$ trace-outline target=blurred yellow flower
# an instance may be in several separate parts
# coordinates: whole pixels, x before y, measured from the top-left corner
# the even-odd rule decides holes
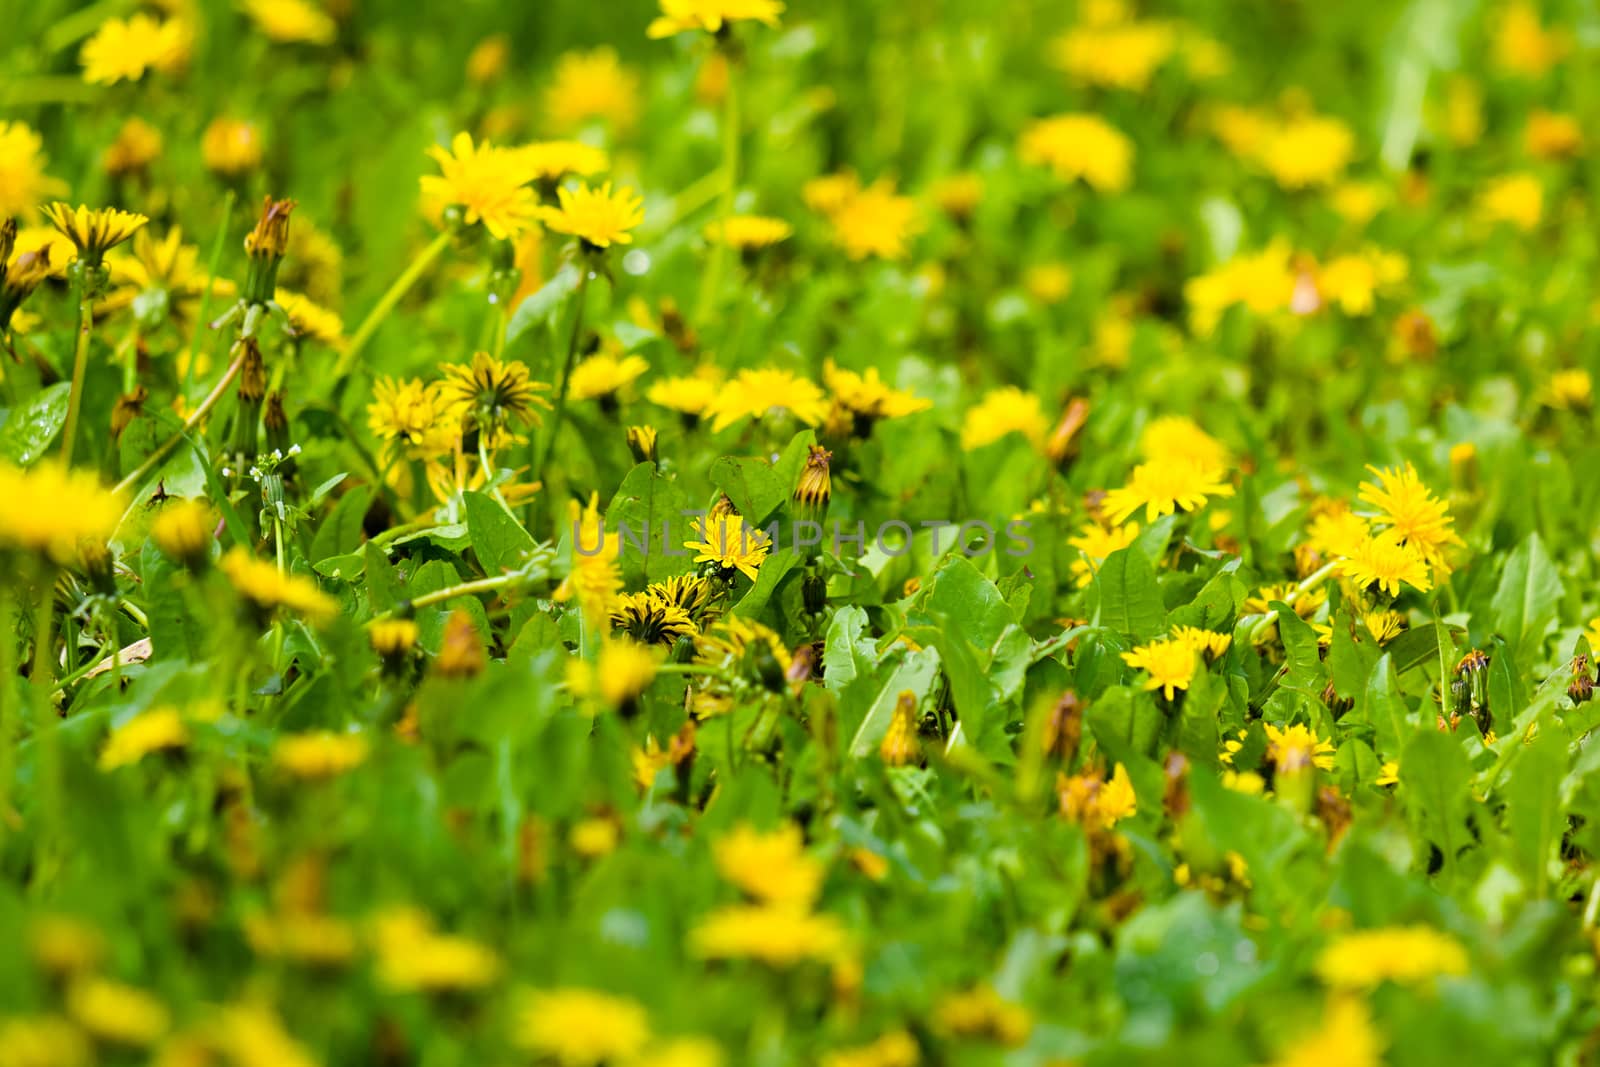
[[[1533,78],[1541,77],[1566,55],[1569,41],[1559,30],[1547,30],[1542,23],[1537,6],[1529,0],[1512,0],[1499,14],[1494,43],[1494,54],[1497,64],[1508,72]]]
[[[1370,1010],[1361,999],[1342,996],[1329,999],[1320,1027],[1293,1040],[1278,1057],[1271,1062],[1270,1067],[1382,1067],[1384,1040],[1373,1025]]]
[[[1053,61],[1075,81],[1084,85],[1138,91],[1146,89],[1155,72],[1175,51],[1178,37],[1170,24],[1156,20],[1099,25],[1085,25],[1071,28],[1052,44]]]
[[[1352,157],[1355,146],[1354,136],[1349,127],[1338,119],[1309,115],[1289,119],[1273,130],[1259,149],[1259,162],[1283,188],[1291,190],[1330,184],[1341,175]]]
[[[651,1036],[648,1016],[642,1005],[632,999],[581,988],[549,990],[523,990],[517,995],[513,1039],[522,1048],[563,1067],[599,1067],[609,1064],[631,1063],[646,1048]]]
[[[867,1044],[851,1048],[832,1051],[823,1055],[818,1063],[820,1067],[917,1067],[923,1062],[919,1045],[906,1030],[894,1030]]]
[[[1462,976],[1470,972],[1468,955],[1460,943],[1450,936],[1423,925],[1414,925],[1365,930],[1343,935],[1323,950],[1316,960],[1316,973],[1328,986],[1342,990],[1370,990],[1387,981],[1402,984],[1416,984],[1440,976]]]
[[[1137,813],[1137,800],[1125,767],[1120,762],[1115,765],[1111,778],[1102,781],[1099,771],[1063,778],[1057,784],[1059,805],[1062,815],[1092,831],[1102,832],[1112,829],[1118,822]]]
[[[94,84],[110,84],[123,80],[139,80],[147,71],[172,72],[187,61],[190,41],[187,26],[178,18],[159,21],[144,13],[137,13],[127,19],[113,18],[103,23],[83,45],[80,54],[84,81]]]
[[[567,52],[557,60],[553,79],[545,94],[546,116],[554,129],[565,132],[572,131],[593,120],[602,120],[620,131],[628,131],[635,124],[638,112],[639,78],[633,70],[620,62],[617,51],[610,47],[600,47],[592,50]]]
[[[793,234],[793,228],[785,220],[764,216],[738,215],[720,220],[714,220],[705,227],[704,234],[708,241],[725,244],[741,251],[752,251],[773,245],[788,239]]]
[[[1026,1007],[1001,997],[992,986],[985,984],[947,994],[939,999],[933,1013],[933,1025],[940,1033],[959,1038],[988,1039],[1010,1048],[1026,1042],[1033,1026],[1033,1017]]]
[[[1028,164],[1049,167],[1060,180],[1067,181],[1081,179],[1098,192],[1118,192],[1128,187],[1131,181],[1134,150],[1132,141],[1095,114],[1069,113],[1033,121],[1022,133],[1019,152],[1021,159]]]
[[[50,459],[25,470],[14,466],[8,461],[0,460],[0,499],[7,505],[0,509],[0,552],[7,550],[34,553],[57,564],[68,564],[78,557],[80,541],[104,546],[120,522],[123,506],[119,497],[102,488],[94,474],[67,468]]]
[[[515,153],[531,179],[547,182],[556,182],[567,176],[585,176],[601,172],[609,168],[611,159],[604,150],[578,141],[555,140],[532,143],[509,151]]]
[[[1491,180],[1480,196],[1478,203],[1480,215],[1490,222],[1507,222],[1526,232],[1538,227],[1543,215],[1543,188],[1538,178],[1529,172],[1504,176]]]
[[[822,865],[806,852],[803,835],[798,825],[786,823],[771,831],[761,832],[744,823],[714,842],[713,853],[717,869],[722,876],[760,903],[808,908],[814,905],[820,893],[824,871]]]
[[[1549,112],[1541,109],[1534,111],[1529,115],[1524,135],[1524,144],[1530,154],[1543,159],[1560,159],[1578,155],[1582,150],[1584,141],[1580,122],[1572,115]]]
[[[874,256],[890,260],[903,259],[908,253],[908,241],[923,229],[915,201],[897,193],[893,182],[885,178],[858,190],[835,207],[829,215],[833,241],[854,261]]]
[[[1587,412],[1593,405],[1592,378],[1588,371],[1580,368],[1573,368],[1553,372],[1542,393],[1543,404],[1557,409]]]
[[[24,122],[0,120],[0,218],[24,215],[44,198],[63,194],[67,190],[65,184],[44,174],[46,158],[41,137]]]
[[[306,43],[322,45],[332,43],[337,35],[337,26],[325,11],[309,0],[244,0],[244,9],[260,31],[274,41],[286,43]]]
[[[100,755],[98,766],[101,771],[108,771],[135,763],[150,753],[185,747],[190,739],[187,726],[178,710],[170,706],[160,706],[141,712],[113,729]]]
[[[273,749],[272,758],[275,766],[296,777],[307,780],[331,779],[354,769],[365,761],[369,746],[365,736],[355,733],[334,733],[327,730],[303,733],[280,735]]]
[[[647,29],[647,37],[657,39],[697,30],[715,34],[723,30],[725,25],[741,21],[758,21],[770,27],[776,27],[785,6],[780,0],[660,0],[661,15],[651,22]]]
[[[1327,771],[1334,766],[1334,745],[1320,738],[1307,726],[1298,724],[1282,727],[1269,723],[1264,726],[1268,739],[1267,756],[1280,774],[1291,774],[1313,766]]]
[[[782,905],[756,904],[724,907],[705,917],[690,933],[689,948],[695,956],[712,959],[751,959],[776,967],[789,967],[805,961],[833,961],[843,954],[847,945],[846,931],[833,916]]]
[[[170,1023],[169,1013],[160,1000],[145,991],[100,977],[87,977],[74,982],[68,989],[66,1000],[69,1015],[88,1032],[98,1039],[116,1045],[137,1048],[149,1047],[165,1033]]]
[[[575,400],[613,397],[640,377],[650,368],[648,362],[637,355],[619,356],[603,352],[584,359],[573,368],[569,386],[569,395]]]
[[[1008,386],[989,391],[979,403],[968,409],[964,419],[961,437],[963,449],[974,449],[999,440],[1011,433],[1019,433],[1036,447],[1042,447],[1049,427],[1038,397],[1015,387]]]
[[[342,351],[345,346],[342,320],[339,315],[321,306],[302,294],[278,287],[276,291],[275,302],[282,308],[288,319],[292,336],[299,342],[314,341],[336,352]]]
[[[1166,699],[1173,700],[1177,690],[1188,690],[1193,678],[1198,654],[1193,644],[1184,640],[1167,638],[1154,641],[1119,654],[1127,665],[1148,675],[1141,688],[1148,691],[1161,690]]]
[[[458,993],[480,990],[496,981],[504,970],[499,956],[485,945],[465,937],[437,932],[427,915],[418,909],[402,907],[388,910],[375,917],[372,924],[377,978],[382,985],[400,992]]]
[[[1137,537],[1140,528],[1138,522],[1130,522],[1120,526],[1104,526],[1099,523],[1091,521],[1084,524],[1078,533],[1068,539],[1068,543],[1082,553],[1083,558],[1073,560],[1070,566],[1079,588],[1087,587],[1092,581],[1095,573],[1106,558],[1114,552],[1131,544]]]
[[[207,168],[225,178],[236,178],[253,171],[260,166],[263,150],[260,132],[255,123],[224,116],[215,119],[206,127],[202,139],[202,156]]]
[[[236,546],[221,558],[220,567],[240,594],[264,614],[281,607],[290,610],[316,625],[322,625],[332,620],[338,613],[338,602],[321,591],[313,579],[281,571],[272,563],[258,559],[242,546]]]
[[[1184,298],[1189,307],[1191,326],[1199,336],[1210,336],[1229,308],[1240,304],[1258,316],[1289,310],[1294,298],[1297,278],[1292,261],[1292,250],[1286,242],[1274,241],[1259,252],[1240,254],[1206,273],[1191,279],[1184,285]]]
[[[1316,281],[1320,296],[1328,303],[1337,305],[1345,315],[1362,316],[1373,313],[1377,292],[1402,283],[1408,275],[1409,266],[1405,258],[1397,254],[1370,247],[1359,252],[1335,257],[1319,267]]]

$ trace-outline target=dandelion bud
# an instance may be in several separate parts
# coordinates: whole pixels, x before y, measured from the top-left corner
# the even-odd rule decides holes
[[[96,592],[104,596],[113,596],[116,591],[114,568],[114,560],[105,542],[98,539],[84,538],[78,544],[79,556],[89,583]]]
[[[480,637],[469,614],[459,609],[452,613],[446,621],[441,649],[434,666],[435,672],[442,677],[454,679],[470,679],[480,674],[486,666],[486,653]]]
[[[285,407],[284,390],[277,390],[266,396],[262,420],[266,435],[266,446],[280,461],[278,470],[287,478],[292,476],[296,468],[294,457],[299,454],[299,446],[289,441],[290,426]]]
[[[1075,690],[1066,690],[1052,708],[1046,721],[1041,738],[1041,746],[1047,758],[1052,758],[1064,764],[1070,763],[1076,753],[1081,739],[1084,705]]]
[[[630,426],[626,432],[627,443],[636,463],[648,462],[654,464],[658,462],[657,435],[656,429],[648,425]]]
[[[275,200],[268,195],[263,202],[262,214],[255,227],[245,240],[245,249],[249,257],[249,265],[242,297],[246,304],[267,304],[275,298],[277,271],[287,249],[290,216],[296,205],[295,200]]]
[[[211,513],[204,504],[196,500],[178,500],[165,506],[152,524],[151,533],[157,545],[166,556],[192,570],[196,570],[208,563],[214,525]]]
[[[802,582],[802,596],[805,611],[811,615],[821,615],[827,608],[827,577],[813,559],[808,562]]]
[[[1588,702],[1593,696],[1594,680],[1590,675],[1590,661],[1588,655],[1579,655],[1574,657],[1571,664],[1572,678],[1567,691],[1568,697],[1575,705]]]
[[[915,692],[907,690],[900,693],[887,731],[880,746],[879,754],[886,765],[893,766],[904,766],[916,760],[920,755]]]
[[[241,369],[237,387],[238,407],[235,413],[232,440],[232,452],[237,457],[247,459],[256,455],[259,448],[259,422],[267,385],[267,377],[260,349],[254,338],[246,337],[238,342],[243,348]]]
[[[813,521],[819,521],[825,516],[831,496],[830,464],[833,453],[820,445],[809,445],[805,464],[800,474],[792,496],[802,516]]]

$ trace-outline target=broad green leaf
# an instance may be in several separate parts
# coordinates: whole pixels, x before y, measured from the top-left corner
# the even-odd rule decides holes
[[[519,521],[509,513],[501,503],[477,491],[463,494],[467,524],[473,548],[486,574],[493,576],[519,569],[525,564],[536,543]]]
[[[70,392],[70,382],[59,382],[37,392],[21,407],[12,409],[0,429],[0,455],[24,466],[29,465],[42,456],[59,433],[65,421]]]
[[[1471,768],[1456,734],[1426,729],[1412,736],[1403,749],[1399,773],[1406,800],[1406,812],[1421,843],[1436,849],[1439,867],[1448,874],[1456,869],[1463,852],[1473,844],[1474,838],[1467,824],[1470,801]]]
[[[1531,533],[1508,557],[1492,602],[1493,618],[1488,621],[1492,630],[1504,637],[1516,658],[1528,660],[1537,649],[1537,644],[1557,615],[1563,591],[1563,583],[1537,533]]]
[[[621,537],[619,562],[626,582],[631,588],[692,570],[692,553],[683,547],[692,532],[688,515],[689,503],[677,481],[660,473],[654,464],[646,462],[635,465],[624,478],[605,511],[606,530]]]
[[[581,276],[579,268],[569,264],[564,266],[539,289],[529,296],[516,308],[507,326],[506,343],[508,347],[529,331],[552,321],[569,300],[578,287]]]
[[[1545,897],[1550,889],[1551,866],[1556,860],[1555,847],[1567,823],[1560,802],[1561,783],[1568,769],[1568,739],[1565,727],[1551,715],[1540,722],[1537,735],[1523,747],[1520,758],[1513,767],[1507,789],[1507,830],[1524,878],[1533,889],[1536,897]]]
[[[359,485],[345,494],[318,528],[317,533],[312,542],[310,558],[316,563],[338,555],[356,552],[360,546],[364,519],[374,495],[373,488]]]
[[[1166,629],[1166,614],[1153,567],[1147,557],[1133,545],[1112,553],[1102,564],[1093,584],[1099,595],[1099,624],[1140,640],[1152,638]]]

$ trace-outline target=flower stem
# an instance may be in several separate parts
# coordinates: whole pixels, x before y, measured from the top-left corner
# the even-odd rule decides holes
[[[79,291],[78,326],[74,353],[73,370],[61,450],[61,461],[65,464],[71,463],[81,408],[82,397],[92,331],[92,299],[85,288],[87,283],[79,280]]]
[[[722,187],[718,214],[724,225],[734,212],[740,149],[739,124],[740,120],[737,80],[731,64],[724,98],[722,158]],[[710,263],[704,276],[696,307],[696,324],[710,321],[728,249],[726,240],[712,241]]]
[[[35,645],[31,679],[34,689],[34,735],[37,742],[40,807],[44,818],[44,830],[39,839],[41,850],[57,838],[62,824],[57,718],[53,697],[55,689],[55,660],[53,635],[55,574],[53,567],[45,567],[40,574],[34,631]]]
[[[1324,565],[1301,582],[1283,598],[1283,603],[1292,606],[1299,597],[1313,590],[1329,577],[1343,560],[1334,560]],[[1262,638],[1266,631],[1276,620],[1276,614],[1269,611],[1260,617],[1249,632],[1248,641],[1253,645]]]
[[[136,487],[154,470],[188,433],[196,427],[223,396],[228,386],[238,374],[243,364],[244,352],[241,347],[221,379],[203,401],[185,421],[181,429],[166,440],[134,471],[117,484],[115,491],[120,494]]]
[[[534,578],[521,569],[504,574],[461,583],[419,596],[409,602],[409,606],[413,609],[419,608],[446,601],[457,597],[497,591],[524,582],[532,582]]]
[[[17,717],[14,702],[17,695],[16,628],[14,617],[15,605],[14,596],[19,582],[0,582],[0,840],[4,839],[5,833],[9,826],[10,801],[13,778],[13,756]]]
[[[542,480],[549,457],[561,429],[570,380],[579,344],[584,316],[587,287],[592,273],[587,263],[581,267],[580,280],[574,296],[575,306],[572,325],[563,368],[552,415],[550,431],[544,437],[540,453],[530,472],[531,481],[537,482]]]
[[[444,230],[414,259],[383,295],[360,325],[335,365],[334,378],[342,379],[373,335],[398,303],[429,267],[450,244],[451,234]]]

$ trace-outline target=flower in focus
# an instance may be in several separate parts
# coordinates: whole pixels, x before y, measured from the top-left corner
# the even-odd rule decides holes
[[[786,411],[805,424],[815,426],[824,422],[829,408],[825,393],[813,382],[781,368],[742,369],[732,381],[715,389],[715,394],[703,413],[712,418],[712,429],[718,433],[742,417],[761,418]]]
[[[1193,644],[1186,640],[1169,638],[1155,641],[1120,654],[1124,662],[1134,669],[1144,671],[1148,676],[1142,686],[1146,691],[1161,690],[1166,699],[1173,700],[1177,689],[1187,690],[1193,678],[1198,654]]]
[[[337,35],[337,26],[328,14],[309,0],[245,0],[243,8],[262,33],[272,40],[283,43],[307,43],[321,45],[332,43]]]
[[[261,163],[263,150],[260,131],[253,122],[223,116],[215,119],[206,127],[202,139],[202,155],[206,166],[214,173],[226,179],[236,179],[257,169]]]
[[[66,193],[66,185],[43,173],[47,162],[39,134],[20,121],[0,121],[0,218],[19,216],[31,210],[41,199]]]
[[[692,636],[699,630],[696,623],[685,608],[648,590],[641,593],[620,594],[610,615],[610,625],[643,644],[673,645],[679,637]]]
[[[1405,542],[1395,530],[1386,530],[1365,539],[1351,556],[1340,563],[1339,573],[1353,581],[1358,588],[1376,586],[1391,597],[1398,597],[1403,582],[1425,593],[1432,587],[1429,563],[1418,548]]]
[[[628,244],[632,242],[631,230],[644,221],[643,201],[634,190],[624,188],[614,192],[609,182],[596,189],[583,182],[575,190],[564,186],[557,191],[559,207],[542,209],[541,216],[549,230],[577,237],[588,248],[603,249],[615,244]]]
[[[108,250],[126,241],[149,222],[145,215],[109,208],[93,210],[81,205],[75,209],[63,202],[57,201],[45,208],[44,214],[53,226],[74,245],[81,260],[89,266],[98,266]]]
[[[1108,491],[1103,502],[1105,514],[1113,524],[1125,523],[1143,507],[1148,522],[1178,511],[1190,512],[1204,506],[1211,497],[1233,495],[1233,488],[1223,480],[1221,470],[1191,456],[1143,463],[1135,467],[1126,486]]]
[[[279,735],[272,751],[273,764],[282,771],[302,780],[325,780],[339,776],[361,765],[368,755],[368,742],[362,734],[316,731],[305,733]]]
[[[1134,150],[1132,141],[1094,114],[1069,113],[1033,121],[1023,132],[1019,151],[1022,161],[1029,164],[1049,167],[1060,180],[1071,181],[1081,179],[1098,192],[1113,193],[1126,189],[1131,181]]]
[[[692,521],[695,539],[685,542],[685,547],[695,551],[694,561],[698,563],[711,562],[728,571],[736,569],[754,582],[758,576],[758,570],[772,546],[771,539],[761,529],[746,526],[741,515],[730,514],[697,518]]]
[[[1268,741],[1267,756],[1279,773],[1292,774],[1311,766],[1325,770],[1333,769],[1334,761],[1334,745],[1317,737],[1310,728],[1302,724],[1280,727],[1270,723],[1265,725]]]
[[[503,240],[515,237],[535,221],[537,214],[536,197],[527,184],[532,179],[527,158],[521,151],[496,147],[487,142],[475,146],[471,134],[463,132],[455,135],[449,149],[434,144],[427,152],[439,165],[442,174],[422,176],[420,183],[424,197],[439,207],[454,207],[461,210],[463,220],[468,226],[481,222],[493,237]]]
[[[1038,397],[1015,387],[1008,386],[989,391],[980,402],[969,409],[965,416],[961,433],[962,447],[969,450],[981,447],[1013,433],[1020,434],[1036,447],[1042,447],[1049,427]]]
[[[1426,926],[1415,925],[1365,930],[1342,935],[1319,954],[1316,964],[1316,973],[1328,986],[1342,990],[1369,990],[1386,981],[1401,984],[1417,984],[1441,975],[1462,976],[1469,973],[1469,960],[1465,949],[1452,937]]]
[[[726,25],[741,21],[758,21],[770,27],[776,27],[785,5],[779,0],[660,0],[661,15],[651,22],[647,29],[647,37],[658,39],[698,30],[713,34],[719,33]]]
[[[592,50],[567,52],[557,60],[553,79],[545,94],[545,112],[553,127],[561,131],[570,131],[598,118],[622,132],[632,128],[638,117],[639,76],[620,62],[617,52],[611,47],[600,47]]]
[[[188,729],[180,713],[170,706],[161,706],[141,712],[112,730],[97,764],[101,771],[108,771],[136,763],[150,753],[185,747],[189,739]]]
[[[1368,468],[1376,477],[1376,482],[1362,483],[1358,498],[1378,510],[1372,521],[1375,528],[1389,530],[1407,546],[1418,552],[1429,565],[1448,573],[1445,549],[1463,544],[1454,531],[1448,503],[1436,497],[1421,482],[1414,467],[1408,463],[1402,468]]]
[[[464,426],[476,428],[496,445],[513,420],[524,424],[540,422],[538,408],[549,408],[549,403],[541,394],[548,386],[532,380],[527,365],[515,360],[502,360],[481,351],[475,353],[469,364],[441,364],[445,377],[439,394],[448,407],[459,415]]]
[[[373,402],[367,406],[368,425],[375,436],[400,448],[413,458],[424,458],[449,449],[453,445],[450,427],[444,424],[450,403],[443,395],[441,383],[423,383],[420,379],[398,380],[380,376],[373,385]]]
[[[80,52],[84,80],[92,84],[111,84],[125,79],[137,81],[148,71],[170,72],[182,66],[188,57],[189,39],[185,26],[178,18],[159,21],[144,13],[137,13],[127,19],[113,18],[105,21],[84,44]]]
[[[6,506],[0,509],[0,550],[16,550],[33,553],[63,566],[78,558],[80,542],[102,545],[111,537],[121,519],[123,507],[120,498],[100,486],[97,478],[90,473],[69,469],[53,461],[45,461],[25,470],[0,459],[0,499]]]
[[[565,989],[523,992],[515,1012],[515,1041],[519,1046],[564,1067],[600,1067],[607,1064],[631,1063],[650,1041],[649,1018],[644,1008],[634,1000],[585,989]]]
[[[286,609],[317,625],[325,624],[338,614],[338,603],[322,591],[312,579],[280,571],[273,563],[258,559],[242,546],[236,546],[222,557],[220,567],[238,592],[264,616],[279,608]]]

